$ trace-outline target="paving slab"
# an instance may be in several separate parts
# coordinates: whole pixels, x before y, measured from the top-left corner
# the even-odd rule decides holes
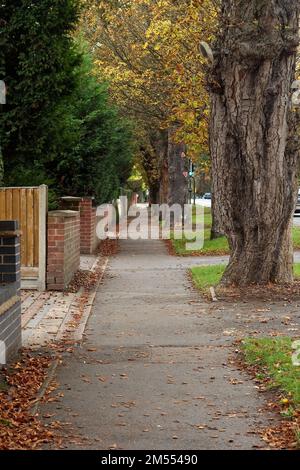
[[[238,305],[219,303],[215,306],[204,301],[192,287],[186,273],[187,264],[180,259],[168,255],[165,244],[159,241],[139,241],[121,240],[119,254],[110,260],[103,282],[99,287],[85,334],[85,341],[71,354],[67,354],[57,373],[61,397],[58,401],[42,405],[40,412],[54,414],[54,419],[71,424],[66,430],[65,447],[69,449],[146,449],[150,450],[173,449],[252,449],[266,446],[256,431],[273,424],[276,418],[265,410],[266,400],[249,376],[237,368],[234,360],[236,339],[257,332],[260,319],[254,305],[245,304],[242,311]],[[280,306],[276,305],[269,324],[263,326],[271,331],[281,325]],[[70,437],[74,435],[81,435],[82,443]],[[249,315],[249,323],[245,322]]]
[[[37,349],[45,346],[50,342],[57,341],[61,341],[69,331],[69,325],[74,323],[74,317],[78,312],[78,304],[83,289],[79,289],[78,293],[50,291],[46,292],[39,292],[35,290],[21,290],[22,310],[22,343],[25,348],[33,348]],[[80,259],[80,269],[83,271],[92,271],[96,269],[100,260],[99,256],[95,255],[82,255]]]

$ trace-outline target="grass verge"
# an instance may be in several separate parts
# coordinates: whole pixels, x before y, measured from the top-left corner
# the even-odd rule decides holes
[[[293,365],[292,358],[294,351],[292,347],[293,340],[288,337],[282,337],[278,338],[247,338],[242,343],[242,350],[244,354],[246,364],[257,367],[257,379],[267,379],[269,388],[274,389],[278,389],[283,393],[282,404],[291,406],[296,409],[300,409],[300,367]]]
[[[218,285],[221,279],[226,267],[225,265],[211,265],[209,266],[200,266],[191,268],[192,279],[195,285],[199,290],[203,291],[212,286],[214,287]],[[298,280],[300,279],[300,263],[294,263],[294,271],[295,279]]]
[[[229,255],[229,248],[227,238],[223,237],[213,240],[210,239],[210,228],[205,228],[204,233],[204,245],[202,249],[193,251],[186,249],[186,243],[191,241],[184,238],[177,240],[172,237],[171,241],[173,249],[176,255],[183,256],[204,256]]]
[[[220,281],[225,269],[226,265],[211,265],[209,266],[203,266],[195,267],[191,268],[192,279],[195,285],[199,290],[203,291],[212,286],[216,286]]]
[[[293,347],[293,340],[289,337],[282,337],[278,338],[247,338],[242,341],[242,350],[244,358],[244,363],[247,369],[251,371],[259,382],[262,383],[265,389],[274,390],[280,393],[280,397],[274,405],[270,404],[275,411],[279,411],[284,420],[272,428],[267,429],[262,434],[263,439],[273,447],[285,449],[291,449],[300,448],[300,367],[293,364],[292,357],[294,352]]]
[[[191,251],[186,249],[186,239],[176,240],[172,237],[171,242],[173,249],[175,254],[181,256],[204,256],[225,255],[229,255],[229,246],[226,237],[223,237],[213,240],[210,239],[210,234],[212,222],[211,210],[205,207],[204,216],[204,227],[205,231],[204,236],[204,247],[200,250]],[[292,235],[295,250],[300,250],[300,227],[293,227]],[[196,217],[194,214],[193,218],[193,222],[196,223]]]

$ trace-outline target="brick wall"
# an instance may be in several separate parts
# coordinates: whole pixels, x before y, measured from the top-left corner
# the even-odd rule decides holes
[[[20,241],[18,229],[18,221],[0,221],[0,364],[3,364],[11,360],[17,353],[21,345],[21,310],[20,287]]]
[[[96,234],[96,207],[93,206],[93,198],[83,198],[80,204],[81,228],[81,254],[93,254],[96,250],[99,243]]]
[[[73,197],[62,197],[60,207],[67,210],[75,210],[80,212],[80,250],[81,254],[94,254],[99,244],[99,241],[96,235],[96,207],[93,206],[94,199],[86,197],[81,198]]]
[[[60,209],[63,210],[69,210],[78,211],[80,210],[80,206],[82,199],[81,197],[65,196],[60,199]]]
[[[80,266],[80,217],[79,212],[66,210],[48,212],[48,251],[47,274],[47,288],[50,290],[64,290],[70,283],[76,271],[78,271]]]

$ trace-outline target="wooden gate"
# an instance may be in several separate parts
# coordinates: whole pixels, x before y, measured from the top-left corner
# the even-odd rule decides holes
[[[0,188],[0,220],[18,220],[20,224],[21,236],[21,282],[22,288],[28,289],[37,289],[42,291],[46,289],[46,224],[48,201],[48,189],[46,185],[36,187],[24,187]]]

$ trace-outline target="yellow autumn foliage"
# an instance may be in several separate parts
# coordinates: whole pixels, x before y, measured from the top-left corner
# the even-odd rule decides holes
[[[178,124],[177,140],[186,142],[190,157],[198,158],[201,153],[207,153],[208,143],[209,100],[205,80],[205,61],[198,50],[200,41],[212,42],[217,20],[216,2],[209,0],[87,0],[81,26],[91,46],[99,75],[110,82],[110,89],[112,97],[128,115],[133,116],[141,135],[149,130],[168,128],[173,122]]]

